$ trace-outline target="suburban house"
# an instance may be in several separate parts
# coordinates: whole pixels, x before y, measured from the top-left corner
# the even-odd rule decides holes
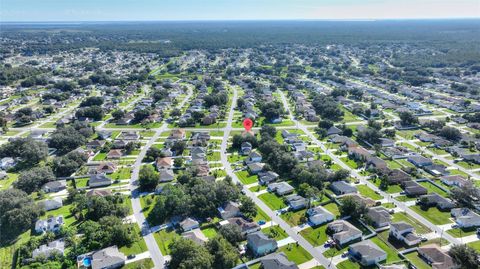
[[[91,175],[89,180],[88,182],[88,186],[91,187],[101,187],[108,186],[112,184],[112,179],[108,178],[105,174],[93,174],[95,175]]]
[[[351,256],[355,259],[363,266],[370,266],[383,261],[387,259],[387,253],[374,243],[370,240],[365,240],[367,241],[362,241],[354,244],[350,246],[348,251]]]
[[[383,207],[376,207],[374,208],[369,208],[366,214],[366,216],[370,222],[373,227],[378,228],[384,227],[388,226],[391,222],[391,217],[388,211]]]
[[[260,172],[258,173],[259,183],[262,185],[266,185],[278,179],[279,177],[280,176],[276,173],[272,171],[267,171],[265,172]]]
[[[119,159],[123,156],[123,152],[121,150],[117,149],[111,149],[107,154],[107,158],[110,159]]]
[[[432,194],[423,195],[416,201],[418,202],[416,203],[423,204],[430,207],[432,206],[436,206],[439,210],[449,210],[453,208],[455,206],[453,202],[449,199],[443,197],[436,193],[430,193]]]
[[[243,236],[244,235],[256,232],[261,230],[261,227],[257,223],[245,220],[244,218],[238,217],[234,217],[220,222],[219,224],[221,225],[232,224],[238,226],[242,232]]]
[[[288,260],[286,256],[283,252],[279,252],[281,253],[275,253],[265,256],[267,257],[262,258],[260,262],[263,269],[298,269],[299,267],[293,262]]]
[[[468,228],[479,227],[480,225],[480,215],[476,213],[470,209],[466,208],[455,208],[451,210],[451,216],[455,218],[455,222],[462,228]]]
[[[334,220],[335,216],[326,210],[319,206],[316,206],[318,207],[308,209],[307,212],[308,217],[309,215],[309,222],[314,226],[322,225],[323,224]]]
[[[174,180],[175,176],[173,170],[169,169],[161,169],[159,173],[159,181],[162,182],[169,182]]]
[[[269,253],[273,252],[278,248],[276,240],[270,238],[260,231],[253,233],[247,235],[247,247],[252,251],[255,256],[263,256]]]
[[[240,151],[242,155],[248,155],[250,154],[252,150],[252,146],[251,143],[247,142],[243,142],[241,145],[241,147]]]
[[[352,199],[357,203],[361,203],[366,205],[367,207],[371,207],[377,205],[377,201],[374,200],[368,197],[365,197],[357,193],[351,193],[343,196],[340,198],[342,199],[346,197],[350,197]]]
[[[263,167],[265,166],[265,163],[252,163],[247,165],[247,168],[250,174],[254,174],[254,175],[259,173],[259,172],[263,171]]]
[[[327,229],[327,233],[332,234],[332,238],[338,245],[342,246],[353,241],[358,240],[362,238],[362,231],[357,228],[350,223],[344,220],[338,220],[328,224]]]
[[[182,233],[182,237],[185,238],[189,239],[200,245],[204,245],[208,240],[208,238],[202,233],[200,229],[195,229],[190,231]]]
[[[399,241],[402,242],[411,247],[412,246],[417,245],[421,242],[421,238],[414,234],[414,227],[411,225],[405,222],[397,222],[395,223],[391,223],[390,226],[390,231],[389,236],[394,238]]]
[[[103,197],[111,195],[111,190],[105,189],[107,190],[97,189],[92,189],[88,191],[87,190],[86,196],[88,197],[97,196],[101,196]]]
[[[49,218],[50,219],[44,220],[38,220],[35,224],[35,230],[37,233],[52,232],[57,232],[64,223],[64,219],[62,215],[57,216]]]
[[[262,161],[262,157],[259,152],[253,151],[252,151],[245,160],[244,159],[245,164],[256,163],[258,163]]]
[[[433,164],[432,160],[428,158],[424,157],[420,155],[412,155],[407,158],[407,160],[416,166],[421,168],[422,167],[428,166]]]
[[[187,218],[185,219],[179,223],[179,224],[181,228],[184,232],[190,231],[194,229],[199,228],[199,222],[191,218]]]
[[[45,193],[55,192],[59,192],[60,191],[65,190],[67,185],[66,180],[58,180],[56,181],[51,181],[44,184],[41,188]]]
[[[452,186],[462,187],[469,182],[467,179],[460,175],[446,175],[448,176],[444,176],[440,177],[441,182],[445,184],[445,185]]]
[[[91,261],[91,269],[112,269],[119,268],[125,265],[126,257],[123,253],[118,250],[117,246],[112,246],[107,248],[86,254],[83,254],[77,257],[77,265],[79,269],[89,268],[84,264],[89,264],[84,262],[87,259]]]
[[[34,259],[40,256],[47,258],[48,258],[54,255],[59,255],[63,256],[65,247],[65,243],[63,239],[59,239],[53,241],[46,244],[41,245],[37,248],[32,251],[32,258]]]
[[[394,170],[389,170],[386,174],[389,184],[400,184],[404,182],[409,181],[411,180],[411,176],[402,170],[400,169],[392,169]]]
[[[402,183],[402,185],[407,196],[411,196],[416,197],[414,196],[424,195],[428,193],[428,190],[424,187],[415,181],[411,180],[413,181],[406,181]]]
[[[156,159],[156,167],[158,171],[161,171],[163,169],[171,169],[172,167],[172,158],[170,157],[166,157],[160,158],[160,157]]]
[[[43,201],[43,206],[46,211],[48,211],[52,210],[57,209],[63,206],[63,202],[61,197],[54,197],[54,198]]]
[[[418,248],[418,254],[434,269],[451,269],[456,268],[452,258],[443,250],[439,246],[435,244],[428,244],[430,245],[423,246]]]
[[[353,186],[344,181],[335,181],[330,184],[330,189],[337,195],[342,195],[352,193],[356,193],[357,191],[356,187]]]
[[[114,173],[117,167],[116,164],[115,164],[111,162],[106,162],[98,165],[96,169],[96,173],[104,173],[109,174]]]
[[[232,201],[228,201],[224,206],[218,208],[217,210],[218,210],[220,215],[223,219],[227,219],[239,216],[241,213],[239,207],[241,206],[237,203]]]
[[[96,150],[101,148],[105,145],[106,141],[104,140],[92,140],[86,144],[86,148],[90,150]]]
[[[274,192],[278,195],[283,196],[283,195],[292,193],[294,190],[294,189],[291,185],[284,181],[276,183],[270,183],[267,188],[269,192]]]
[[[307,199],[299,195],[295,194],[288,195],[290,196],[285,197],[285,199],[290,208],[291,209],[295,211],[298,210],[302,209],[306,207],[307,207],[308,203]]]

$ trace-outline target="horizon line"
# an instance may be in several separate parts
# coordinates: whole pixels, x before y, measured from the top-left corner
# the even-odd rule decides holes
[[[6,23],[7,24],[15,24],[56,23],[121,23],[156,22],[280,22],[284,21],[297,22],[362,22],[389,21],[430,21],[453,20],[480,20],[480,16],[478,17],[434,17],[412,18],[357,18],[321,19],[305,19],[301,18],[295,19],[296,18],[290,19],[287,18],[283,19],[182,19],[148,20],[84,20],[68,21],[64,20],[26,21],[4,21],[0,20],[0,24]]]

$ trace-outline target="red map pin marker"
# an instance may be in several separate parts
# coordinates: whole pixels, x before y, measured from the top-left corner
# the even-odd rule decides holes
[[[249,118],[247,118],[243,121],[243,125],[247,132],[249,132],[251,129],[253,125],[253,121]]]

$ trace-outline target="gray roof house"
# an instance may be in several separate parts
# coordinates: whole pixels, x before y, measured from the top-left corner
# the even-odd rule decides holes
[[[386,260],[387,256],[387,253],[374,243],[370,239],[365,241],[359,242],[354,244],[349,247],[349,254],[358,261],[361,265],[366,266],[370,266],[380,262]]]
[[[59,180],[55,181],[51,181],[44,184],[41,188],[45,193],[56,192],[58,192],[65,189],[67,185],[66,180]]]
[[[109,269],[118,268],[122,267],[125,263],[126,259],[125,255],[118,250],[117,246],[112,246],[95,252],[91,255],[91,259],[92,269]]]
[[[381,207],[377,207],[373,208],[369,208],[367,213],[366,216],[374,228],[379,228],[388,226],[391,222],[391,217],[389,213],[385,208]]]
[[[438,209],[443,210],[449,210],[453,208],[455,206],[453,202],[449,199],[443,197],[436,193],[430,193],[432,194],[423,195],[416,201],[421,204],[425,199],[425,205],[428,206],[436,206]]]
[[[63,206],[63,202],[61,197],[54,197],[54,198],[43,201],[43,206],[46,211],[48,211],[52,210],[57,209]]]
[[[220,216],[224,219],[228,219],[230,218],[239,216],[241,213],[239,207],[240,206],[238,203],[231,201],[230,201],[223,205],[223,206],[218,208],[217,210],[219,211]]]
[[[397,240],[402,242],[411,247],[412,246],[417,245],[421,242],[421,238],[414,234],[414,227],[411,225],[405,222],[397,222],[395,223],[391,223],[390,226],[390,231],[389,236],[394,238]]]
[[[333,182],[330,184],[330,188],[335,194],[340,195],[351,193],[356,193],[357,191],[356,187],[353,186],[349,184],[344,181],[335,181],[337,182]]]
[[[269,184],[267,188],[269,191],[274,192],[278,195],[283,196],[283,195],[292,193],[294,190],[294,189],[291,185],[284,181],[281,182]]]
[[[357,228],[350,223],[344,220],[339,220],[328,224],[327,229],[328,232],[332,234],[332,238],[337,244],[341,246],[353,241],[357,240],[362,238],[362,231]]]
[[[292,210],[298,210],[302,209],[306,207],[308,203],[307,199],[299,195],[295,194],[288,195],[290,196],[285,197],[285,199],[287,203]]]
[[[280,176],[276,173],[272,171],[267,171],[265,172],[259,172],[258,175],[259,179],[259,183],[262,185],[265,185],[270,183],[278,179],[279,177]]]
[[[310,222],[312,226],[317,226],[334,220],[335,216],[326,210],[319,206],[318,207],[307,209],[307,213],[309,217],[309,222]]]
[[[247,235],[247,247],[252,251],[255,256],[262,256],[273,252],[278,248],[277,241],[266,236],[263,232],[259,231],[258,232],[252,233]]]
[[[412,155],[407,158],[407,160],[413,164],[418,167],[422,167],[432,165],[433,163],[431,159],[424,157],[420,155]]]
[[[173,170],[169,169],[163,169],[159,171],[159,176],[160,182],[169,182],[174,180],[175,176]]]
[[[191,218],[187,218],[180,222],[179,224],[182,230],[185,232],[198,228],[199,228],[199,222]]]
[[[88,182],[88,186],[91,187],[99,187],[108,186],[112,184],[112,180],[109,178],[104,174],[94,174],[96,175],[91,175],[89,180]]]
[[[288,260],[286,256],[283,252],[279,252],[281,253],[275,253],[267,256],[261,259],[261,265],[263,269],[298,269],[299,267],[293,262]]]
[[[47,244],[41,245],[37,248],[32,251],[32,258],[34,259],[40,256],[47,258],[48,258],[55,254],[58,255],[58,254],[63,256],[64,253],[65,243],[63,239],[58,239]]]
[[[480,215],[470,209],[466,208],[455,208],[451,210],[451,214],[455,219],[455,221],[460,227],[465,228],[479,227],[480,225]]]
[[[415,181],[411,181],[413,180],[409,181],[402,182],[402,185],[407,196],[417,196],[427,194],[428,190],[424,187]]]

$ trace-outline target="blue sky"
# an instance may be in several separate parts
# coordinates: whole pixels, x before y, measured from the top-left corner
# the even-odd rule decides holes
[[[117,21],[140,20],[265,20],[288,19],[407,19],[430,18],[480,18],[480,0],[0,0],[0,21]]]

